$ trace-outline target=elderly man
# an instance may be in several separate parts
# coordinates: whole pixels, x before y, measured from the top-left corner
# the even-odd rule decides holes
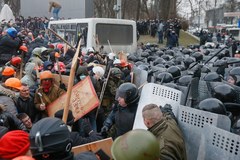
[[[23,83],[22,84],[22,89],[20,91],[20,95],[17,100],[16,104],[18,112],[19,113],[26,113],[30,118],[33,122],[35,122],[39,120],[40,119],[39,115],[40,117],[40,113],[36,108],[34,102],[34,95],[31,95],[30,93],[29,86]]]
[[[142,113],[144,123],[150,132],[152,132],[157,138],[160,143],[160,159],[182,160],[187,160],[185,146],[183,136],[181,131],[177,125],[176,121],[174,120],[168,112],[164,113],[163,114],[161,110],[157,105],[153,104],[148,104],[143,108]]]

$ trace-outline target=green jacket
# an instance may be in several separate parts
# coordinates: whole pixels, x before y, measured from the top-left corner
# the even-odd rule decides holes
[[[177,125],[176,121],[169,116],[167,115],[162,117],[162,119],[149,129],[149,131],[153,133],[157,138],[159,140],[160,146],[160,159],[163,160],[187,160],[185,145],[182,133],[178,126]]]

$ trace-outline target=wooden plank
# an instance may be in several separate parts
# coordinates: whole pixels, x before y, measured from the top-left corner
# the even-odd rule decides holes
[[[111,151],[111,147],[113,143],[113,142],[112,138],[107,138],[105,139],[93,142],[78,146],[72,148],[72,152],[75,154],[78,154],[85,151],[91,151],[95,153],[96,152],[101,149],[112,159]]]
[[[74,85],[70,92],[72,92],[70,100],[69,109],[72,110],[73,114],[74,118],[75,116],[75,121],[77,120],[95,108],[99,105],[99,100],[96,93],[91,81],[90,77],[88,76],[83,80],[78,83],[79,84]],[[55,112],[56,112],[59,110],[64,108],[63,106],[65,103],[67,94],[65,93],[52,103],[51,104],[47,106],[47,110],[48,114],[50,117],[54,117]]]

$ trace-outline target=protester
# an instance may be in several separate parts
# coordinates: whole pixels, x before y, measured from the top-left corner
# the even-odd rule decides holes
[[[6,30],[7,34],[3,36],[0,40],[0,53],[1,57],[0,62],[0,66],[4,66],[12,57],[12,56],[17,55],[17,51],[21,45],[21,41],[17,36],[17,30],[13,27]]]
[[[93,130],[90,123],[88,119],[83,119],[83,122],[80,127],[84,133],[82,134],[84,135],[80,135],[78,132],[72,131],[72,127],[74,123],[74,118],[72,114],[71,109],[68,113],[68,115],[67,124],[70,131],[71,131],[70,136],[73,141],[72,144],[74,146],[76,146],[88,143],[99,140],[103,139],[102,138],[102,136]],[[60,110],[56,112],[55,115],[56,118],[62,119],[63,115],[63,110]]]
[[[17,115],[16,101],[18,97],[19,93],[19,92],[22,88],[22,85],[20,80],[16,78],[8,78],[4,83],[0,85],[0,100],[1,104],[5,105],[6,107],[6,111],[7,111],[14,115]]]
[[[5,105],[1,104],[0,105],[0,126],[2,126],[6,127],[8,131],[17,130],[22,130],[27,131],[27,130],[23,123],[18,119],[17,119],[15,115],[11,114],[11,113],[6,111],[6,109]]]
[[[40,89],[39,87],[35,93],[34,100],[34,101],[36,108],[40,111],[42,111],[43,116],[47,116],[46,109],[47,106],[52,102],[61,96],[61,95],[66,92],[54,84],[54,80],[53,75],[50,71],[44,71],[40,73]]]
[[[53,7],[53,18],[56,20],[60,19],[59,18],[59,14],[58,16],[60,10],[62,7],[59,3],[51,1],[49,3],[49,12],[51,12]]]
[[[160,146],[160,159],[166,159],[181,160],[185,160],[187,159],[185,145],[182,133],[178,126],[176,122],[171,116],[169,113],[163,114],[161,110],[157,105],[153,104],[147,104],[142,110],[142,114],[144,122],[144,123],[150,132],[151,132],[156,136],[158,140],[161,145]]]
[[[20,121],[21,119],[21,121],[25,126],[26,127],[28,132],[30,132],[31,128],[32,128],[33,124],[29,116],[25,113],[21,113],[17,115],[17,117]]]

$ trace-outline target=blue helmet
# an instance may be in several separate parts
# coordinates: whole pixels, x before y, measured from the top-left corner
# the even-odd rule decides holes
[[[12,28],[8,28],[7,31],[8,35],[12,37],[12,38],[16,38],[17,36],[17,30],[15,28],[11,27]]]

